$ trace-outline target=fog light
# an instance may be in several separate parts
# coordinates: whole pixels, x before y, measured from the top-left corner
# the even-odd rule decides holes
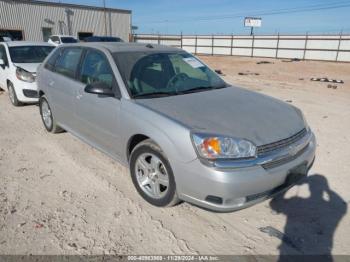
[[[236,206],[242,206],[245,202],[246,204],[246,197],[242,197],[242,198],[231,199],[227,199],[225,200],[225,204],[228,204]]]
[[[221,204],[223,203],[223,199],[221,197],[210,195],[208,195],[205,200],[212,203],[217,204]]]

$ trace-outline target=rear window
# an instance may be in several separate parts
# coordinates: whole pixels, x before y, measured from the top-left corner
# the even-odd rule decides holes
[[[77,43],[78,42],[75,38],[71,37],[61,37],[61,42],[64,43]]]
[[[54,67],[57,60],[60,56],[62,52],[62,49],[57,49],[56,51],[52,51],[54,52],[45,64],[44,67],[49,70],[52,71],[54,71]]]
[[[66,48],[56,63],[55,67],[55,71],[58,73],[71,78],[74,78],[77,70],[78,64],[79,64],[81,55],[83,50],[80,48]]]
[[[14,47],[10,47],[9,50],[11,59],[13,63],[41,63],[50,53],[54,48],[55,47],[49,46],[18,46]]]

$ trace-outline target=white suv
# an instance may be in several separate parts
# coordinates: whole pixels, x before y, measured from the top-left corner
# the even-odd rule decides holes
[[[36,73],[39,65],[54,48],[55,47],[47,43],[19,41],[13,41],[9,42],[0,42],[0,87],[6,91],[7,88],[11,102],[14,106],[18,106],[24,103],[34,103],[38,101],[38,95],[36,82]]]
[[[58,46],[63,44],[74,43],[78,43],[78,41],[74,36],[66,35],[53,35],[49,38],[48,43],[49,43],[55,46]]]

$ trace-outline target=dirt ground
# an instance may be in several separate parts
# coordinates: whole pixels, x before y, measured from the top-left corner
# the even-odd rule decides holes
[[[252,255],[261,254],[349,254],[350,224],[347,208],[350,198],[349,174],[350,170],[350,64],[322,62],[282,62],[281,60],[207,56],[200,58],[213,68],[221,69],[227,82],[254,90],[289,102],[303,110],[310,125],[316,134],[318,143],[316,161],[307,179],[284,195],[272,201],[267,201],[247,209],[236,212],[223,214],[206,211],[186,203],[170,208],[156,208],[143,201],[134,188],[126,168],[67,133],[55,135],[45,132],[38,113],[38,107],[33,105],[16,108],[10,105],[7,93],[0,94],[0,254],[248,254]],[[336,84],[337,89],[327,88],[328,83],[312,82],[310,77],[326,77],[345,80],[345,84]],[[272,62],[271,64],[255,64],[262,60]],[[241,76],[237,73],[251,73]]]

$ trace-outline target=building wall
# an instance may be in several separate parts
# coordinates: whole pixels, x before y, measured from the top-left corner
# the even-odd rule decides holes
[[[131,17],[131,12],[126,10],[118,10],[106,9],[105,13],[103,9],[85,8],[78,6],[71,5],[67,6],[60,4],[44,3],[40,2],[34,3],[30,1],[18,1],[0,0],[0,29],[6,29],[23,30],[25,40],[38,41],[43,41],[42,27],[48,27],[52,28],[52,34],[60,34],[59,21],[63,21],[63,33],[68,35],[68,23],[65,9],[68,8],[74,13],[71,15],[72,35],[77,36],[78,32],[90,32],[96,35],[105,35],[105,16],[107,25],[107,35],[118,36],[127,41],[129,40]]]

